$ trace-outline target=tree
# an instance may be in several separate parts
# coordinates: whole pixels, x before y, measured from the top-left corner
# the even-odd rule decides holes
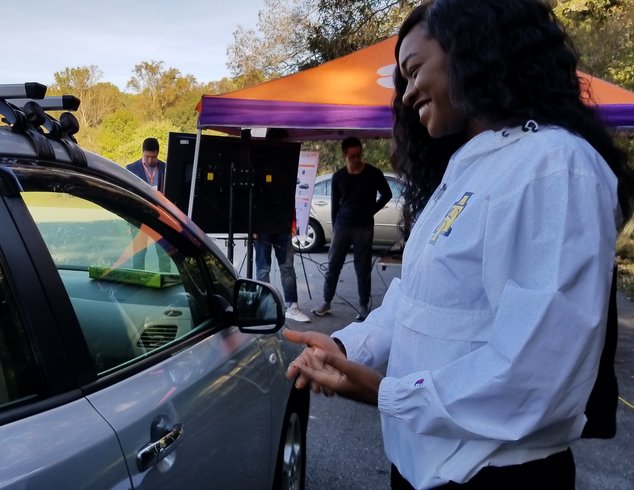
[[[140,124],[133,132],[130,138],[121,142],[120,146],[116,149],[116,153],[113,160],[124,166],[132,162],[137,160],[141,157],[143,141],[148,137],[154,137],[158,139],[160,146],[159,159],[166,160],[168,146],[169,132],[179,132],[179,129],[166,119],[160,120],[146,121]]]
[[[211,93],[203,90],[197,90],[195,91],[191,91],[183,95],[173,106],[166,110],[165,119],[169,120],[179,131],[192,133],[196,131],[197,126],[198,114],[196,107],[201,98],[202,94]]]
[[[306,58],[307,54],[305,50],[306,46],[304,33],[308,27],[307,13],[310,9],[311,0],[264,0],[264,9],[258,13],[257,31],[240,26],[233,32],[234,42],[227,47],[227,66],[234,77],[241,79],[241,86],[247,86],[297,71],[298,61]]]
[[[395,33],[402,20],[416,2],[412,0],[265,0],[264,9],[259,12],[257,30],[239,26],[234,33],[234,41],[227,49],[228,60],[227,65],[233,75],[251,84],[288,74],[316,65],[370,45]]]
[[[371,45],[396,33],[401,23],[417,2],[410,0],[319,0],[315,17],[308,28],[307,39],[307,50],[312,53],[312,59],[304,66],[314,66]]]
[[[136,64],[133,71],[135,75],[128,82],[127,87],[138,93],[141,101],[144,115],[149,119],[156,118],[163,118],[168,108],[173,106],[181,97],[197,87],[197,82],[193,75],[182,75],[179,70],[172,68],[164,69],[162,61],[146,61]]]
[[[137,117],[130,111],[125,109],[121,109],[105,117],[96,139],[97,151],[105,157],[120,162],[124,162],[120,158],[120,153],[119,148],[126,142],[131,140],[134,134],[141,124]]]
[[[54,73],[54,83],[48,93],[63,95],[73,95],[79,98],[81,102],[78,110],[75,114],[79,122],[81,130],[98,126],[105,116],[115,111],[121,105],[122,95],[118,88],[110,83],[98,82],[103,73],[94,65],[81,67],[66,68],[62,71]]]
[[[170,132],[179,132],[180,128],[176,127],[171,121],[164,119],[158,120],[140,121],[134,114],[127,110],[120,110],[105,119],[98,137],[98,152],[122,166],[126,165],[140,158],[143,140],[148,137],[158,138],[160,145],[159,159],[166,160],[168,137]]]
[[[580,65],[583,70],[596,76],[609,80],[630,90],[634,90],[634,0],[565,0],[559,2],[555,10],[580,53]]]

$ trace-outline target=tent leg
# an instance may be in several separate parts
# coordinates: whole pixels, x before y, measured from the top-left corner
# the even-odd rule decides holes
[[[200,150],[200,146],[202,137],[202,129],[198,129],[197,134],[195,146],[194,158],[192,172],[190,188],[188,208],[187,216],[191,219],[192,218],[194,197],[195,190],[196,178],[198,167],[198,163]]]
[[[312,301],[312,297],[306,271],[303,254],[300,249],[299,253],[303,271],[308,294],[310,300]]]

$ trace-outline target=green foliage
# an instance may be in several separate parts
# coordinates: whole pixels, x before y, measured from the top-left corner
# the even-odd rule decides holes
[[[118,162],[125,161],[120,159],[119,148],[130,140],[141,124],[139,120],[133,113],[128,110],[122,109],[106,117],[101,125],[99,133],[96,139],[96,151],[106,157]]]
[[[237,79],[231,79],[226,77],[218,81],[210,82],[205,85],[201,87],[203,94],[210,95],[221,94],[231,92],[239,89],[243,87]]]
[[[98,82],[102,75],[100,70],[95,66],[91,66],[68,68],[54,74],[55,83],[46,91],[51,95],[65,95],[70,94],[79,98],[81,103],[76,115],[82,129],[93,128],[100,124],[105,116],[115,111],[121,104],[121,93],[117,87],[110,83]]]
[[[75,136],[78,144],[84,148],[94,152],[97,152],[98,145],[97,140],[100,130],[98,127],[90,127],[86,128],[80,128],[80,130]]]
[[[192,91],[198,88],[196,80],[192,75],[183,76],[176,68],[164,68],[162,61],[147,61],[136,64],[134,70],[135,75],[128,81],[128,87],[138,93],[139,108],[145,118],[164,118],[168,109],[174,107],[181,99]]]
[[[580,53],[580,67],[589,73],[613,82],[634,91],[634,0],[566,0],[559,2],[555,10]]]
[[[141,157],[143,139],[150,137],[154,137],[158,139],[160,145],[159,158],[165,161],[167,153],[167,145],[170,132],[180,132],[180,129],[169,120],[154,120],[139,122],[131,113],[124,111],[120,111],[107,120],[104,124],[107,128],[102,128],[99,138],[99,151],[106,157],[123,166],[137,160]]]
[[[241,26],[233,33],[234,41],[227,49],[228,60],[227,65],[233,75],[250,84],[292,73],[311,67],[370,45],[395,33],[406,15],[417,2],[413,0],[264,0],[264,8],[259,13],[257,29],[249,29]]]
[[[314,66],[371,45],[396,33],[403,20],[417,2],[406,0],[318,0],[317,5],[317,12],[315,20],[310,24],[306,36],[307,49],[312,54],[311,65]]]
[[[302,66],[307,55],[305,37],[314,0],[264,0],[264,8],[258,12],[257,30],[240,26],[233,32],[234,42],[227,47],[227,66],[234,78],[239,79],[243,87],[295,72],[298,66]]]
[[[52,88],[58,90],[63,93],[66,92],[72,92],[78,96],[93,87],[102,76],[101,71],[94,65],[89,66],[66,68],[63,71],[54,73],[54,84]]]
[[[196,127],[198,118],[198,112],[196,111],[196,107],[202,96],[206,92],[201,92],[192,90],[186,93],[171,107],[165,111],[165,119],[169,121],[182,132],[187,132],[191,133],[196,131]]]

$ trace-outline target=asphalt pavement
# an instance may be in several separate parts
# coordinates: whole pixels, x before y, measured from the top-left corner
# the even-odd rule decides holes
[[[324,488],[351,489],[359,488],[368,490],[389,488],[389,465],[381,449],[377,447],[380,443],[380,425],[375,408],[342,399],[328,399],[313,396],[308,437],[307,490],[320,490]],[[619,383],[620,395],[617,414],[617,436],[608,440],[588,439],[575,442],[572,447],[577,465],[577,490],[634,490],[634,303],[622,294],[617,297],[619,324],[619,336],[615,366]],[[287,327],[301,330],[314,329],[329,334],[354,321],[358,306],[356,280],[351,254],[349,255],[341,274],[330,316],[317,317],[309,312],[322,302],[323,275],[327,265],[327,256],[325,252],[294,257],[298,283],[299,305],[311,318],[310,324],[287,321]],[[401,273],[400,265],[381,265],[383,252],[377,250],[372,275],[372,308],[379,306],[390,282]],[[271,281],[279,287],[279,270],[273,265]],[[234,263],[245,275],[244,262],[234,259]],[[362,428],[357,424],[360,416],[366,417]],[[242,257],[243,246],[234,257]]]

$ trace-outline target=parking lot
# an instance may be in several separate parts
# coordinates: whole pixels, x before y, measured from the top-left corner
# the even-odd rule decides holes
[[[381,442],[379,418],[374,409],[354,402],[313,397],[308,432],[307,488],[313,490],[324,488],[363,489],[389,489],[389,465],[382,451],[376,447]],[[634,486],[634,366],[634,303],[619,293],[619,338],[616,363],[620,392],[618,407],[618,428],[616,437],[609,440],[581,440],[572,445],[577,465],[577,489],[582,490],[631,490]],[[303,324],[288,321],[288,328],[309,329],[330,333],[355,320],[357,301],[356,282],[351,254],[342,271],[331,315],[320,318],[311,315],[311,323]],[[307,312],[321,302],[323,276],[327,262],[327,254],[323,251],[295,258],[300,306]],[[378,250],[372,276],[372,296],[373,308],[379,305],[392,278],[400,275],[400,265],[390,265],[382,268]],[[238,244],[235,263],[240,267],[244,248],[243,244]],[[274,269],[270,279],[279,286],[279,270]]]

